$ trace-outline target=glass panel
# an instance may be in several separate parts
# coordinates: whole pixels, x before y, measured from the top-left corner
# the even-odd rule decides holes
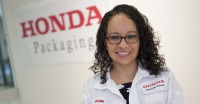
[[[8,92],[10,93],[5,92],[5,91],[10,89],[14,87],[13,79],[12,75],[12,71],[10,65],[9,57],[7,48],[5,32],[4,32],[2,19],[1,4],[1,0],[0,0],[0,104],[20,104],[19,100],[18,98],[17,100],[18,96],[13,93]],[[15,95],[8,95],[10,94],[14,94]],[[11,99],[12,100],[7,100],[7,99]],[[2,95],[3,97],[2,99],[1,97]],[[15,96],[14,98],[12,97]],[[13,91],[15,91],[14,89]]]
[[[20,104],[19,99],[14,99],[12,100],[0,102],[0,104]]]
[[[12,74],[12,71],[10,65],[9,57],[7,47],[6,41],[5,34],[3,26],[2,18],[0,14],[0,86],[14,86]],[[1,4],[0,6],[0,12],[1,10]]]
[[[0,85],[11,86],[15,85],[13,83],[12,73],[9,60],[8,55],[5,59],[5,57],[2,50],[4,50],[8,48],[4,47],[4,49],[2,49],[1,45],[2,47],[2,45],[0,40],[0,42]],[[1,40],[3,39],[1,37],[0,39]]]
[[[2,68],[0,66],[0,85],[3,85],[4,84],[3,77]],[[1,64],[1,66],[2,66],[2,65]]]

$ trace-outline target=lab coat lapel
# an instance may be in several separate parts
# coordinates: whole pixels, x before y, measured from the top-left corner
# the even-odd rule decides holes
[[[110,77],[110,72],[107,72],[107,76],[106,74],[107,78],[107,82],[103,84],[100,83],[101,81],[100,77],[94,87],[95,89],[99,89],[104,90],[102,89],[107,89],[111,92],[123,98],[123,97],[120,92],[116,84]]]

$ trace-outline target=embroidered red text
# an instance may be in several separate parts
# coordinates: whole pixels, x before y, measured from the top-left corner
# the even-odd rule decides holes
[[[95,103],[104,103],[106,101],[102,100],[95,100]]]
[[[143,86],[143,88],[147,88],[158,85],[158,84],[162,84],[166,81],[163,80],[159,80],[161,81],[157,81],[153,83],[146,85]]]

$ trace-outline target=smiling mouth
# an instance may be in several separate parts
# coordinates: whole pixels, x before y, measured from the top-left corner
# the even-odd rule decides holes
[[[132,52],[115,52],[119,55],[117,56],[124,57],[128,56],[128,55]]]

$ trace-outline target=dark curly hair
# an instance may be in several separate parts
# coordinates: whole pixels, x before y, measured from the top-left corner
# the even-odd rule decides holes
[[[154,29],[151,27],[146,16],[142,14],[133,6],[122,4],[116,6],[105,14],[99,27],[98,30],[96,38],[96,44],[97,48],[95,52],[95,61],[93,65],[89,68],[96,74],[99,73],[101,76],[101,82],[102,84],[106,82],[107,81],[106,74],[108,72],[108,68],[112,65],[112,60],[108,53],[107,49],[106,48],[106,38],[108,23],[111,18],[116,15],[122,13],[132,20],[133,20],[136,25],[138,33],[139,33],[140,37],[139,36],[140,42],[139,52],[137,58],[137,59],[139,63],[140,67],[146,68],[150,75],[158,75],[164,70],[165,60],[163,56],[159,54],[159,50],[158,52],[160,42],[158,38],[155,35]]]

